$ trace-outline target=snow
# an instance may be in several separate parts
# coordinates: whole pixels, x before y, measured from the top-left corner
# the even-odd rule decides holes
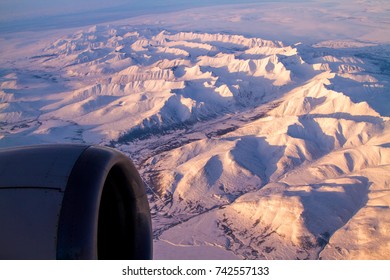
[[[227,251],[223,248],[211,245],[189,246],[178,246],[165,241],[157,241],[153,244],[155,252],[153,258],[157,260],[171,260],[175,259],[186,260],[224,260],[234,260],[241,259],[232,253]]]
[[[361,1],[359,5],[351,5],[350,1],[323,1],[243,4],[191,9],[155,15],[139,16],[120,21],[74,29],[36,32],[0,32],[0,148],[38,143],[87,143],[113,146],[130,156],[136,164],[147,187],[153,219],[155,258],[163,259],[388,259],[390,250],[389,217],[390,198],[389,193],[390,172],[389,87],[390,43],[387,1]]]

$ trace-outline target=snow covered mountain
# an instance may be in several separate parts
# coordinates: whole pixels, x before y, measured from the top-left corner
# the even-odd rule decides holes
[[[3,66],[0,72],[0,147],[38,143],[77,142],[111,145],[128,154],[135,162],[148,188],[153,217],[156,258],[330,259],[390,259],[390,129],[389,116],[390,46],[333,40],[312,46],[299,43],[286,45],[282,42],[225,33],[178,32],[118,25],[93,27],[51,42],[28,57],[9,58],[1,56]]]

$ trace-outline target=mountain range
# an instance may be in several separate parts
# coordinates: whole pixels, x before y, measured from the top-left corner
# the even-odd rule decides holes
[[[390,128],[389,117],[390,45],[350,41],[328,41],[312,45],[301,43],[289,44],[236,34],[196,32],[182,32],[122,25],[100,25],[44,43],[44,47],[27,57],[5,59],[0,71],[0,147],[41,143],[90,143],[114,147],[132,157],[148,190],[153,220],[156,258],[299,259],[388,259],[390,250],[390,185]]]

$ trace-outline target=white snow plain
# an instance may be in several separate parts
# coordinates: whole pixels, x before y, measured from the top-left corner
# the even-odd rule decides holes
[[[390,41],[389,2],[384,1],[299,1],[293,4],[285,1],[210,7],[138,17],[79,29],[63,29],[29,32],[0,32],[0,147],[42,143],[85,143],[110,145],[128,154],[135,162],[148,189],[153,219],[156,259],[390,259],[390,128],[389,123]]]

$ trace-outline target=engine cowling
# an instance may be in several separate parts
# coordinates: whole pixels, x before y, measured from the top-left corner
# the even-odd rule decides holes
[[[0,259],[152,259],[152,232],[150,211],[144,186],[139,174],[130,159],[116,150],[107,147],[80,145],[40,145],[0,150]]]

